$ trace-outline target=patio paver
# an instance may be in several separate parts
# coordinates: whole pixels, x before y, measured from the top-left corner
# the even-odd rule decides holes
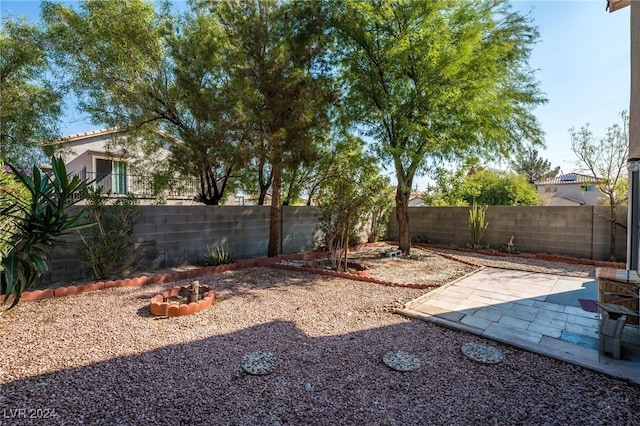
[[[623,333],[622,359],[618,360],[598,354],[598,314],[583,310],[578,299],[598,300],[597,285],[593,279],[490,268],[484,268],[477,272],[407,303],[401,312],[405,315],[430,321],[440,325],[468,332],[558,359],[638,384],[640,384],[640,332],[637,327],[626,325]]]

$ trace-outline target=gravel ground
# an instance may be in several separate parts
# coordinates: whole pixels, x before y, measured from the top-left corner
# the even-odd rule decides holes
[[[428,425],[597,424],[640,425],[640,389],[585,369],[460,332],[394,314],[390,308],[396,301],[414,298],[427,291],[367,283],[300,272],[265,268],[255,268],[198,278],[202,284],[216,288],[217,299],[212,307],[192,316],[161,319],[149,315],[149,298],[172,286],[188,284],[188,280],[136,288],[118,288],[62,298],[23,303],[0,316],[0,405],[1,424],[270,425]],[[467,359],[460,351],[464,343],[484,343],[502,350],[505,359],[497,365],[483,365]],[[260,350],[275,355],[275,372],[255,377],[241,370],[243,356]],[[419,357],[421,367],[411,372],[396,372],[385,366],[381,358],[387,351],[405,351]]]
[[[450,258],[472,263],[476,265],[489,266],[493,268],[516,269],[514,270],[537,272],[544,274],[554,274],[563,275],[571,277],[595,277],[596,268],[594,266],[577,263],[552,262],[547,260],[536,259],[531,257],[519,256],[508,257],[502,256],[495,256],[479,253],[451,250],[439,248],[429,248],[428,251],[441,254]]]

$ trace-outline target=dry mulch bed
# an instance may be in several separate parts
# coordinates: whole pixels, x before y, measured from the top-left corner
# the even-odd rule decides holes
[[[418,247],[412,248],[410,257],[402,256],[391,258],[385,256],[385,251],[394,246],[388,245],[377,245],[379,246],[366,247],[350,253],[349,260],[368,266],[371,278],[402,284],[428,284],[441,285],[461,277],[478,269],[478,267],[443,256],[433,251]]]

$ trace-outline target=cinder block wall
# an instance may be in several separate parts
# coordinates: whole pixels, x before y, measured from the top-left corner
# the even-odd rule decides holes
[[[130,271],[136,271],[183,265],[191,263],[202,264],[206,261],[204,253],[207,246],[226,244],[230,247],[235,259],[243,259],[267,256],[269,236],[269,206],[209,206],[199,205],[197,206],[140,206],[141,213],[134,230],[135,251],[127,260]],[[318,209],[313,207],[303,207],[283,206],[281,219],[280,252],[284,254],[314,250]],[[38,280],[44,283],[57,281],[86,279],[90,278],[89,273],[83,269],[77,246],[79,237],[72,235],[65,244],[55,248],[48,262],[50,270]]]
[[[522,252],[558,254],[600,260],[609,260],[610,235],[609,206],[579,206],[575,207],[547,206],[489,206],[486,212],[486,219],[489,224],[481,242],[495,248],[509,242],[513,235],[513,244]],[[423,237],[434,243],[461,246],[463,247],[470,243],[470,234],[468,214],[470,207],[409,207],[411,237]],[[618,226],[616,242],[617,261],[626,261],[626,230]],[[398,236],[395,212],[391,215],[388,230],[388,239],[397,240]],[[627,218],[627,206],[622,206],[615,209],[618,222],[626,224]]]
[[[193,206],[140,206],[142,213],[134,230],[135,252],[126,260],[132,272],[194,263],[205,263],[204,251],[208,245],[228,244],[237,260],[266,256],[269,237],[269,206]],[[482,242],[496,248],[507,243],[513,235],[516,247],[523,252],[538,252],[574,256],[599,260],[609,260],[609,234],[608,207],[518,207],[492,206],[487,209],[488,228]],[[465,247],[470,241],[468,207],[410,207],[409,211],[412,237],[419,236],[427,238],[431,242]],[[313,207],[282,206],[280,252],[285,254],[313,250],[317,235],[317,226],[320,209]],[[71,235],[67,243],[55,248],[48,262],[50,270],[38,281],[43,283],[71,280],[85,280],[90,278],[89,273],[83,269],[77,247],[78,237]],[[619,227],[617,231],[617,260],[626,260],[626,230]],[[397,240],[397,226],[395,214],[391,214],[387,238]],[[626,223],[627,207],[619,207],[616,212],[619,223]]]

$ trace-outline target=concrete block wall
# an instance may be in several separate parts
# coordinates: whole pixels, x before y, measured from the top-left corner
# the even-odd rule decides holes
[[[237,260],[266,256],[269,237],[269,206],[192,206],[141,206],[141,215],[134,229],[135,251],[126,261],[131,271],[141,271],[193,263],[205,264],[204,250],[210,245],[228,244]],[[522,252],[558,254],[600,260],[609,260],[609,234],[608,207],[599,206],[561,207],[526,207],[490,206],[486,214],[489,225],[482,242],[496,248],[507,243],[513,235],[516,247]],[[411,237],[422,236],[431,242],[465,247],[470,241],[468,207],[409,207]],[[284,254],[314,250],[320,209],[312,207],[282,206],[280,252]],[[78,237],[72,234],[67,242],[55,248],[49,260],[49,271],[38,280],[44,283],[60,281],[90,279],[90,274],[83,269],[77,247]],[[617,260],[626,261],[626,230],[620,226],[617,231]],[[397,226],[395,214],[391,214],[388,232],[389,239],[397,240]],[[619,222],[626,223],[627,207],[618,207],[616,213]]]
[[[281,245],[280,251],[284,254],[300,252],[301,251],[310,251],[315,249],[317,241],[321,235],[317,228],[321,213],[321,209],[317,207],[301,206],[283,206],[282,217],[282,234],[280,239]]]
[[[551,206],[489,206],[486,213],[486,219],[489,224],[481,242],[495,248],[508,243],[513,235],[513,242],[520,251],[535,253],[539,252],[601,260],[609,260],[610,235],[609,206],[579,206],[573,207]],[[463,247],[470,243],[470,235],[468,215],[469,207],[409,207],[411,237],[424,237],[434,243],[461,246]],[[618,226],[616,242],[617,261],[626,261],[626,230]],[[388,230],[389,239],[397,240],[398,235],[395,214],[391,214]],[[626,224],[627,206],[621,206],[616,209],[617,221]]]
[[[250,258],[266,254],[269,232],[269,207],[261,206],[252,207],[236,206],[141,206],[142,214],[134,230],[134,241],[138,249],[134,269],[149,268],[157,268],[194,263],[205,263],[204,252],[208,246],[219,245],[228,245],[235,258]]]
[[[198,206],[140,206],[141,214],[134,229],[133,239],[135,246],[134,252],[126,261],[130,271],[138,271],[190,264],[204,264],[206,260],[204,253],[208,246],[219,245],[229,245],[235,259],[245,259],[267,256],[269,236],[269,220],[270,206]],[[312,207],[283,206],[281,222],[281,254],[314,250],[319,209]],[[71,235],[66,244],[56,247],[52,252],[48,262],[50,270],[38,280],[44,283],[59,281],[87,279],[91,276],[82,266],[77,246],[79,239],[77,235]]]

